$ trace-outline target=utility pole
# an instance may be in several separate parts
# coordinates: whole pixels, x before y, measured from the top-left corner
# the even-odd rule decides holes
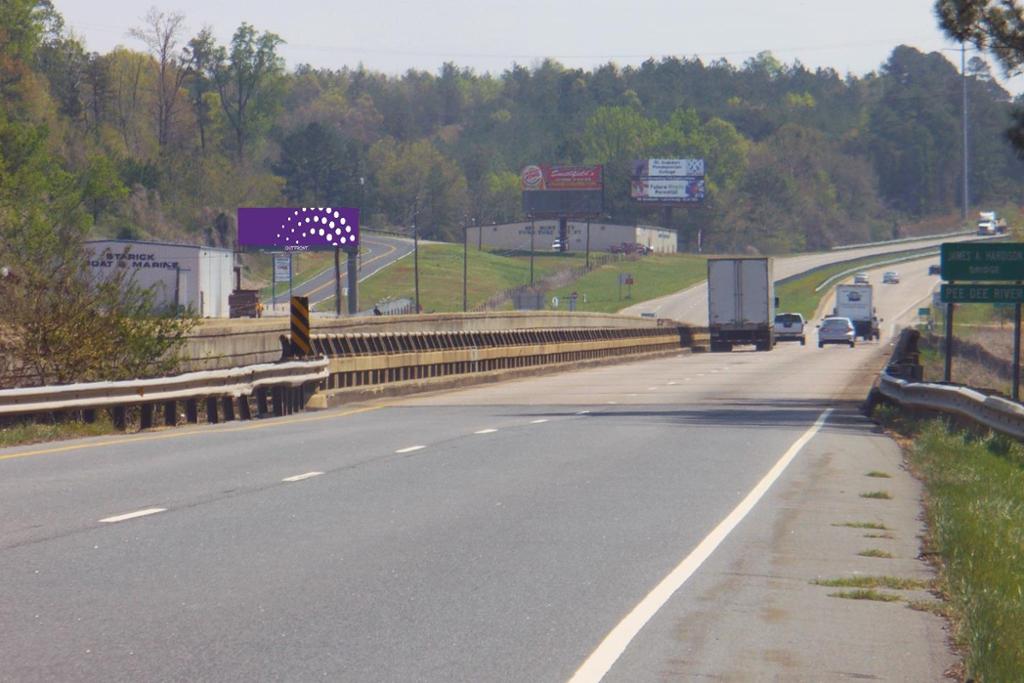
[[[531,218],[530,237],[530,286],[534,286],[534,245],[535,223],[534,219]]]
[[[967,96],[966,61],[966,45],[965,41],[961,41],[961,63],[962,85],[962,111],[963,145],[963,189],[962,218],[966,225],[968,220],[969,212],[968,151],[968,116],[967,107],[968,103]]]
[[[467,312],[468,308],[467,282],[468,268],[468,220],[464,215],[463,220],[463,244],[464,248],[463,261],[463,312]]]
[[[414,257],[414,302],[416,315],[421,312],[420,301],[419,275],[418,270],[418,203],[419,197],[414,198],[413,219]]]

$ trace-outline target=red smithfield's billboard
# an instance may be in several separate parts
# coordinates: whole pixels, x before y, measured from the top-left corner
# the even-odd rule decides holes
[[[602,165],[592,166],[570,166],[528,165],[521,171],[521,184],[524,211],[527,215],[535,217],[545,216],[585,217],[601,215],[603,211],[603,169]]]

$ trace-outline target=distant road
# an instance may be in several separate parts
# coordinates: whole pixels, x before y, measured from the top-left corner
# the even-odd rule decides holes
[[[836,252],[828,252],[775,258],[773,263],[774,275],[776,280],[837,261],[843,261],[873,255],[939,245],[945,242],[978,240],[973,234],[954,237],[947,237],[917,242],[867,247]],[[618,312],[623,314],[639,316],[644,313],[652,313],[661,318],[668,318],[701,326],[707,326],[707,289],[705,281],[684,290],[662,297],[635,304]]]
[[[364,232],[359,236],[363,250],[359,262],[358,280],[362,281],[411,253],[413,249],[412,239]],[[333,265],[309,280],[292,288],[292,294],[299,296],[307,296],[311,306],[331,298],[335,295],[334,270]],[[342,256],[341,265],[341,279],[343,288],[347,286],[347,260]],[[286,288],[284,293],[278,292],[279,304],[287,301],[288,293]]]

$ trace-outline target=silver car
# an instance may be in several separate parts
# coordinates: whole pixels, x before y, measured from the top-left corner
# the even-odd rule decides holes
[[[822,349],[825,344],[846,344],[852,348],[855,346],[855,329],[851,319],[844,317],[830,317],[824,319],[818,327],[818,347]]]

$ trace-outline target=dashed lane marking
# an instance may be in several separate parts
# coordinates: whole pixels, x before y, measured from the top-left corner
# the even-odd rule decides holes
[[[324,474],[323,472],[317,471],[313,471],[285,478],[281,481],[286,482],[297,482]]]
[[[105,518],[98,520],[102,523],[115,523],[137,518],[151,515],[166,511],[166,508],[148,508],[133,512]]]
[[[497,432],[499,430],[492,428],[486,428],[488,429],[483,429],[475,431],[474,433],[478,435],[489,434]]]
[[[548,422],[548,419],[537,419],[531,421],[531,424],[540,424]]]
[[[403,454],[412,452],[420,450],[425,448],[425,445],[415,445],[405,448],[399,449],[394,452],[397,454]]]

